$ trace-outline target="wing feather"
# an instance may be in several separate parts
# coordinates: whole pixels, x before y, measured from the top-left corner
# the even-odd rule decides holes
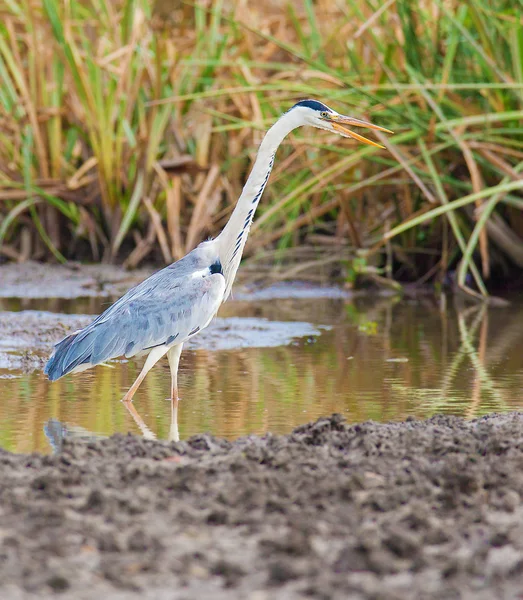
[[[209,267],[196,270],[172,268],[184,262],[182,260],[152,276],[127,293],[85,328],[68,336],[57,345],[44,370],[53,381],[82,365],[92,366],[123,355],[130,357],[158,346],[180,344],[209,324],[223,300],[226,285],[222,273],[212,273]]]

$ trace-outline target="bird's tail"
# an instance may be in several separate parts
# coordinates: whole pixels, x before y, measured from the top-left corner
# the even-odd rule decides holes
[[[92,346],[86,338],[84,329],[69,335],[55,345],[54,350],[45,367],[44,372],[48,377],[50,381],[54,381],[65,375],[81,365],[90,362],[90,358]]]

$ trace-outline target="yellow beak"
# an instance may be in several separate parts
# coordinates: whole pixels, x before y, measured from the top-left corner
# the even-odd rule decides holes
[[[356,140],[362,143],[381,148],[385,147],[360,135],[347,128],[350,127],[362,127],[387,133],[393,133],[392,131],[369,122],[351,117],[347,117],[342,115],[332,115],[325,119],[330,123],[335,130],[346,136]]]

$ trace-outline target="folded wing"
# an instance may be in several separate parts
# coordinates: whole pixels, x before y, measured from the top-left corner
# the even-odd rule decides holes
[[[72,371],[79,371],[123,355],[130,357],[147,352],[158,346],[170,346],[182,343],[209,324],[223,300],[225,288],[225,279],[221,273],[213,273],[208,267],[189,272],[171,267],[158,272],[131,290],[85,328],[68,336],[58,343],[45,368],[45,372],[51,380],[55,380]]]

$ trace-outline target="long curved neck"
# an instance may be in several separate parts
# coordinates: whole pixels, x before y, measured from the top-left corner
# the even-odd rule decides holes
[[[277,149],[289,132],[303,124],[299,117],[291,111],[283,115],[267,132],[260,146],[255,163],[229,220],[217,239],[221,264],[226,281],[225,299],[229,295],[241,258],[255,212],[269,178]]]

